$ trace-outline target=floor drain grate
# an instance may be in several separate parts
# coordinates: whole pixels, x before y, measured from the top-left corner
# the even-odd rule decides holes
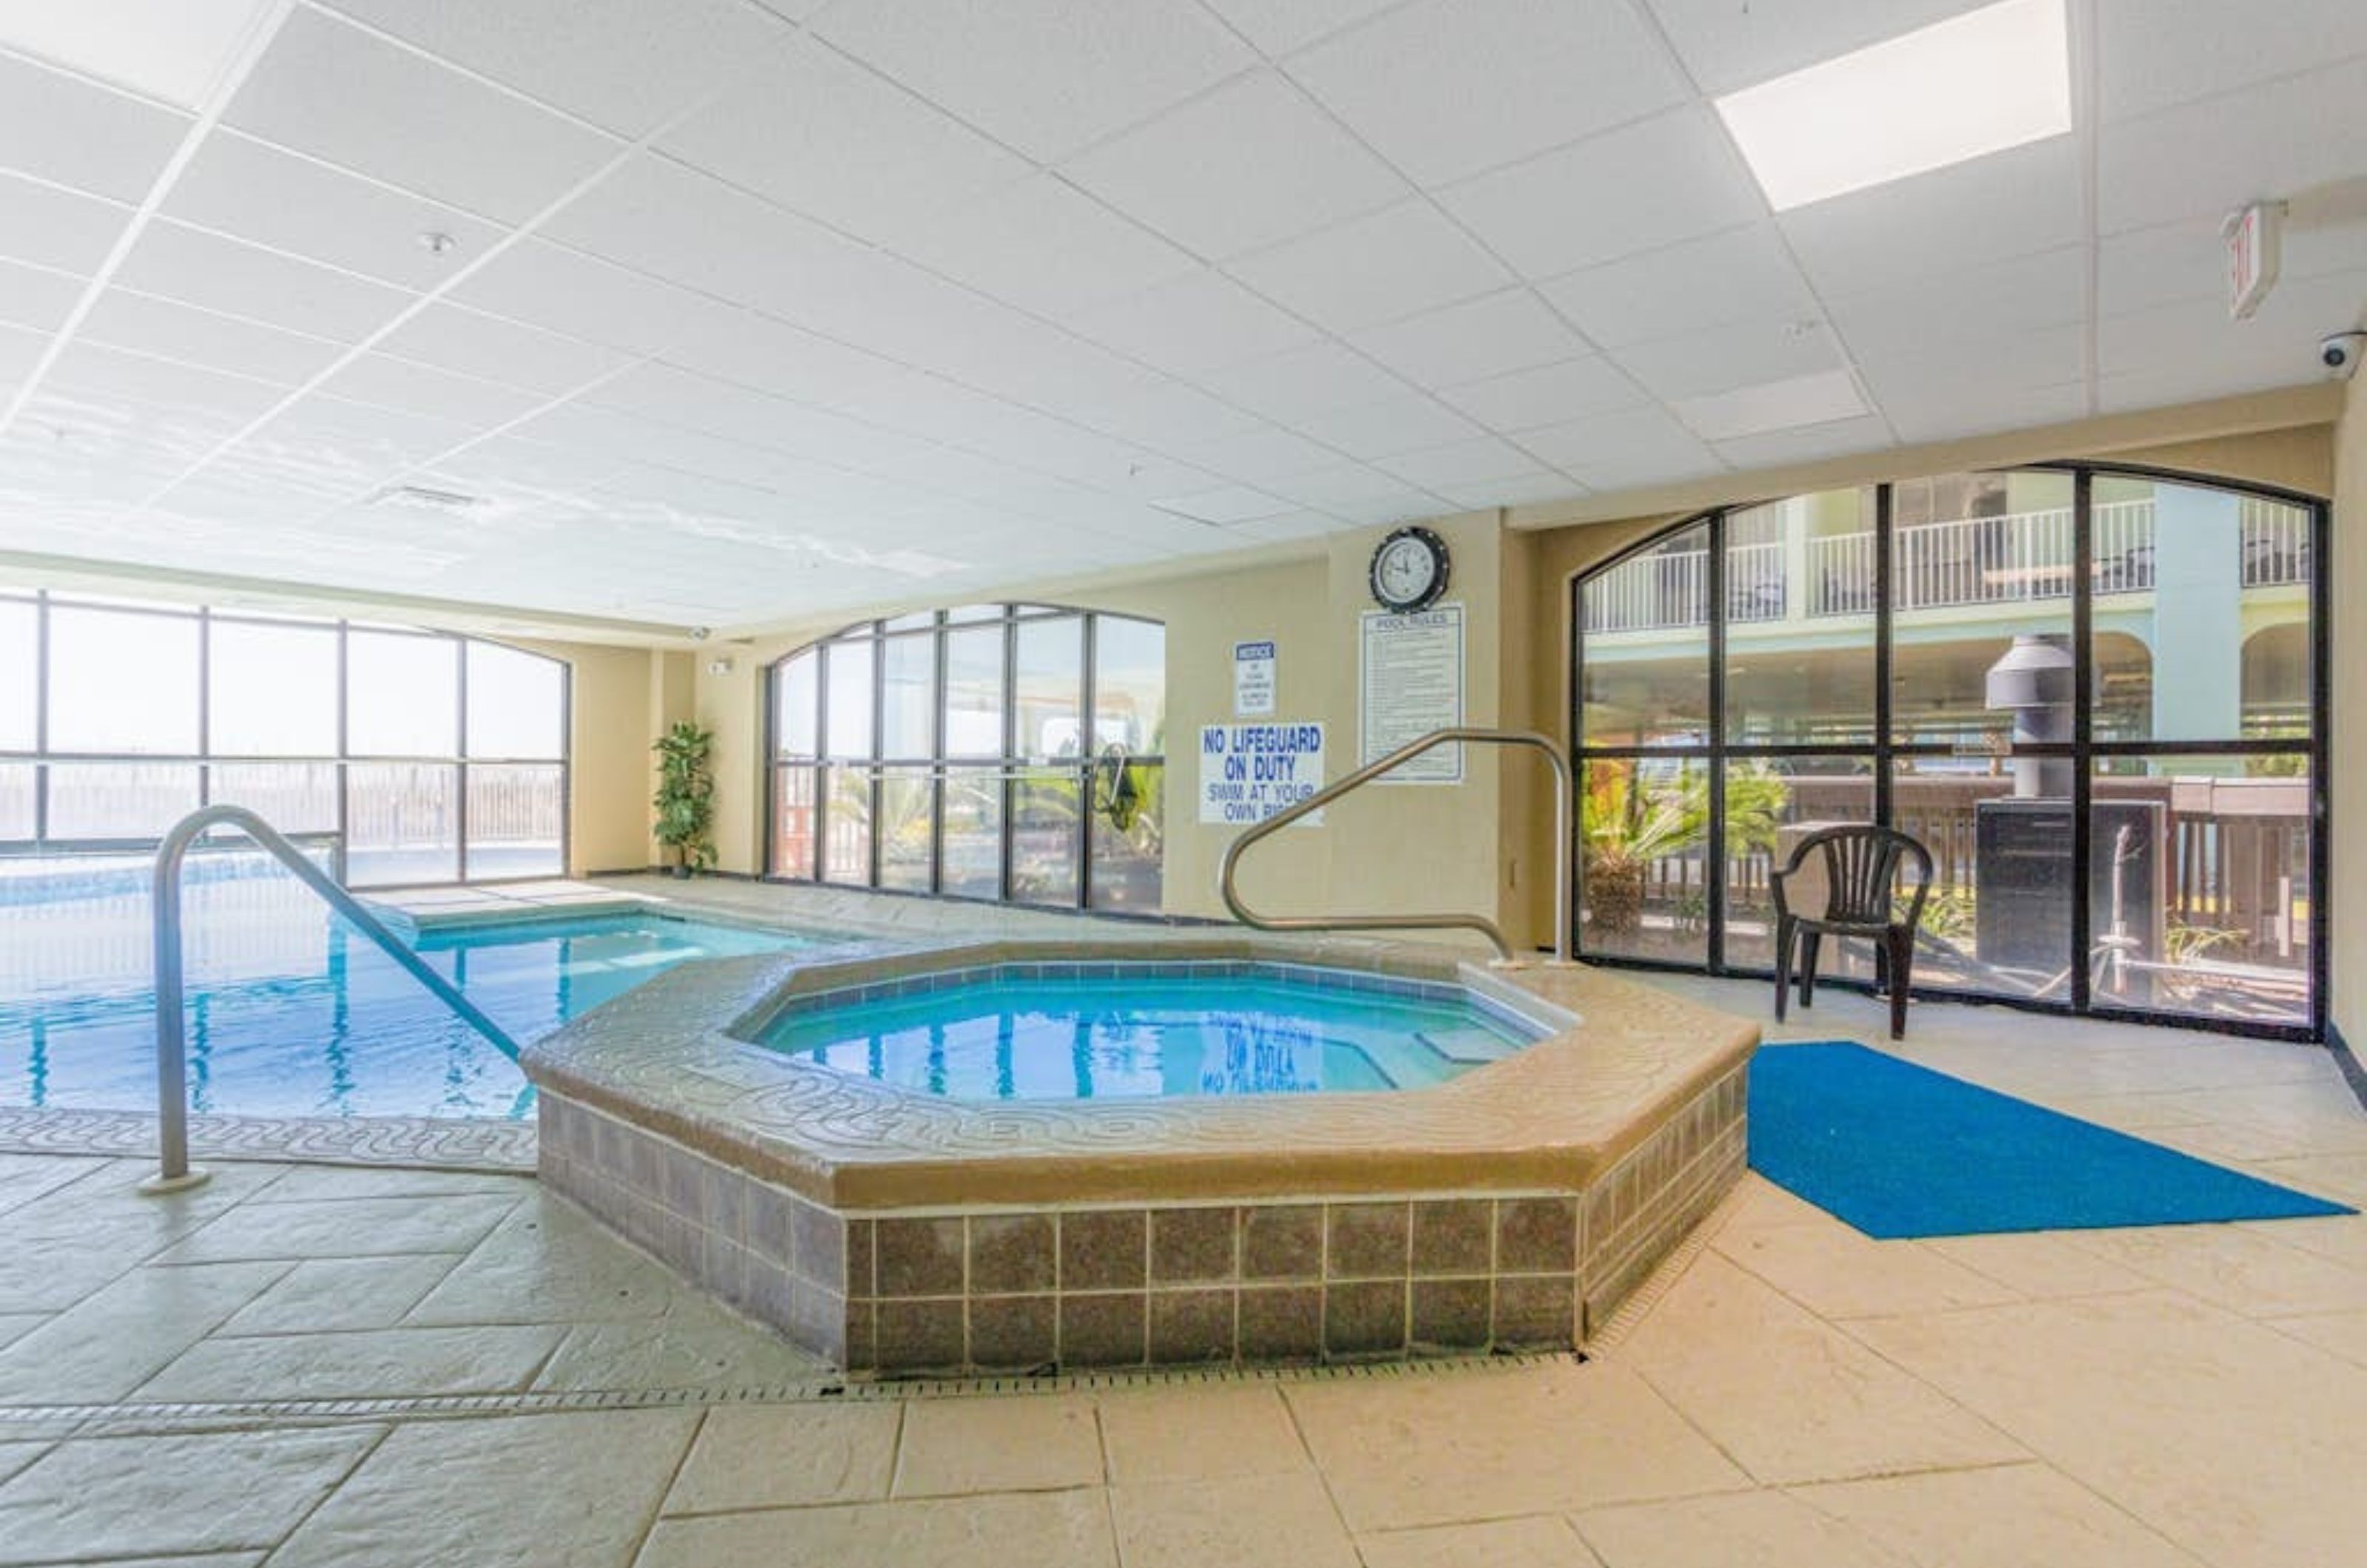
[[[1006,1396],[1173,1386],[1382,1382],[1498,1373],[1541,1365],[1583,1361],[1579,1352],[1539,1353],[1307,1367],[1151,1369],[997,1378],[869,1380],[821,1378],[798,1382],[748,1387],[560,1392],[183,1403],[129,1403],[93,1404],[0,1404],[0,1438],[72,1433],[80,1436],[400,1420],[466,1419],[509,1416],[730,1405]]]

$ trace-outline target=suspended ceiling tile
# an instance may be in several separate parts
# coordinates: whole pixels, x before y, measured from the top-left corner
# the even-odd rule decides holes
[[[1483,434],[1475,423],[1428,396],[1410,394],[1379,402],[1336,410],[1298,420],[1294,426],[1301,433],[1359,459],[1376,459],[1467,441]]]
[[[228,131],[208,137],[161,209],[168,217],[408,288],[425,292],[447,281],[462,265],[482,254],[504,231],[445,205],[431,202]],[[428,234],[446,235],[451,245],[439,254],[426,243]]]
[[[83,291],[83,280],[70,273],[0,260],[0,323],[43,333],[52,331],[63,322]]]
[[[2278,0],[2274,5],[2230,5],[2222,0],[2096,0],[2101,115],[2109,123],[2278,77],[2312,72],[2346,59],[2367,55],[2367,9],[2350,0]]]
[[[747,77],[659,141],[661,150],[738,186],[839,228],[877,240],[952,203],[1018,179],[1032,171],[1028,161],[853,60],[802,35],[761,51]]]
[[[111,288],[99,295],[79,334],[88,341],[288,386],[300,384],[325,368],[345,348],[334,341],[297,333],[121,288]]]
[[[612,141],[322,13],[300,7],[291,12],[228,108],[224,122],[240,130],[498,221],[517,222],[538,211],[598,166],[616,148]]]
[[[1659,248],[1764,217],[1764,201],[1706,109],[1688,107],[1442,188],[1440,201],[1495,251],[1528,277],[1544,277]]]
[[[1421,387],[1449,386],[1570,358],[1588,348],[1531,290],[1512,288],[1352,334],[1354,345]]]
[[[1835,368],[1841,358],[1831,333],[1815,321],[1777,321],[1739,323],[1628,345],[1611,356],[1648,391],[1664,400],[1702,396]]]
[[[1083,336],[1171,373],[1188,375],[1240,363],[1314,341],[1318,332],[1214,270],[1205,270],[1073,317],[1069,324]]]
[[[73,193],[0,171],[0,257],[87,276],[97,271],[131,217],[130,209],[112,201]]]
[[[1242,77],[1066,163],[1063,175],[1201,257],[1221,260],[1299,236],[1331,222],[1382,207],[1411,194],[1405,181],[1312,104],[1285,79],[1269,71]]]
[[[2082,237],[2077,151],[2070,137],[2059,137],[1793,209],[1777,219],[1813,285],[1827,298],[1868,291],[1908,280],[1968,271],[1984,264],[2078,243]]]
[[[1989,0],[1646,0],[1692,77],[1704,93],[1723,95],[1898,36],[1985,5]]]
[[[0,53],[0,166],[125,203],[142,199],[191,125],[193,118],[21,58]]]
[[[1395,5],[1399,0],[1207,0],[1208,6],[1269,57],[1281,57]]]
[[[1813,315],[1815,298],[1772,222],[1761,221],[1560,276],[1539,284],[1539,291],[1594,343],[1609,349],[1737,321]]]
[[[245,243],[161,220],[147,226],[115,277],[121,287],[344,343],[358,342],[381,327],[417,297],[412,293]]]
[[[1625,0],[1417,0],[1294,56],[1287,70],[1377,150],[1419,183],[1434,186],[1528,156],[1672,106],[1687,96],[1682,79]]]
[[[1049,163],[1181,101],[1252,62],[1254,55],[1210,15],[1155,0],[1000,0],[992,6],[946,6],[928,0],[869,0],[866,4],[829,7],[812,25],[820,36],[919,95],[1031,157]]]
[[[1598,355],[1586,355],[1442,389],[1439,397],[1493,430],[1513,432],[1562,423],[1588,414],[1635,406],[1648,400],[1633,378],[1612,359]]]
[[[447,296],[453,301],[582,340],[638,355],[655,354],[692,329],[729,314],[721,303],[572,250],[539,241],[527,241],[508,250],[463,280]]]
[[[488,428],[515,420],[546,400],[542,394],[476,377],[458,374],[374,352],[361,355],[340,368],[320,386],[323,392],[350,400],[459,423],[475,428]]]
[[[2367,63],[2352,62],[2187,104],[2135,120],[2104,125],[2099,132],[2098,229],[2105,235],[2178,220],[2215,219],[2248,200],[2269,198],[2307,200],[2321,188],[2352,186],[2362,175],[2359,149],[2367,145],[2367,97],[2358,86]]]
[[[1201,385],[1231,403],[1286,424],[1314,414],[1401,397],[1413,390],[1408,382],[1347,345],[1328,340],[1204,373],[1195,378]]]
[[[1532,475],[1540,465],[1536,457],[1491,435],[1416,453],[1402,454],[1379,460],[1375,465],[1413,485],[1437,492]]]
[[[1056,317],[1072,315],[1183,276],[1200,266],[1194,257],[1051,175],[1038,174],[946,205],[893,235],[893,249],[917,263],[1024,310]]]
[[[692,104],[742,70],[750,57],[789,31],[782,20],[735,0],[335,0],[334,9],[425,51],[627,137],[640,136]]]
[[[1522,433],[1518,438],[1523,450],[1599,490],[1620,488],[1622,475],[1636,471],[1703,473],[1718,471],[1721,466],[1715,454],[1667,411],[1658,404],[1603,413]]]
[[[1509,271],[1428,200],[1416,198],[1229,263],[1227,270],[1259,292],[1335,333],[1372,326],[1493,291],[1513,281]]]
[[[1828,302],[1831,320],[1852,354],[1878,358],[1899,357],[1918,352],[1944,352],[1950,356],[1984,353],[2014,333],[2080,321],[2086,310],[2087,254],[2084,247],[2075,246],[2008,260],[1930,279],[1911,279],[1870,292],[1832,299]]]
[[[620,352],[440,301],[414,314],[379,344],[382,353],[463,375],[500,380],[547,394],[573,389],[628,362]]]

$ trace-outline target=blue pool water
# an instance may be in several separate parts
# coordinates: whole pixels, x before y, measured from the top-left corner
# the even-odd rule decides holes
[[[1451,994],[1399,995],[1290,977],[1220,972],[1201,976],[1128,974],[1121,967],[1070,978],[996,977],[949,988],[791,1010],[774,1021],[759,1043],[832,1068],[911,1090],[959,1099],[1055,1100],[1290,1094],[1414,1089],[1444,1080],[1530,1044],[1539,1032]]]
[[[189,1085],[195,1110],[248,1115],[526,1116],[533,1092],[515,1062],[446,1010],[401,968],[287,877],[194,862],[186,897]],[[153,1111],[156,1097],[148,899],[140,875],[119,872],[72,884],[0,886],[0,1104]],[[810,944],[816,938],[635,914],[482,927],[421,937],[415,948],[518,1042],[530,1041],[686,959],[753,953]]]

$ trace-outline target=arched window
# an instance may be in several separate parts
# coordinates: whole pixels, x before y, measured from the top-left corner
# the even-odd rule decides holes
[[[1036,605],[974,605],[860,624],[784,659],[772,667],[772,773],[768,873],[775,877],[942,896],[1109,909],[1157,910],[1161,901],[1165,734],[1164,628],[1153,621]]]
[[[349,883],[385,886],[560,874],[565,870],[568,669],[561,660],[440,631],[0,589],[0,857],[146,851],[181,817],[205,804],[243,804],[291,836],[342,839]]]
[[[1795,497],[1691,518],[1581,575],[1573,586],[1575,742],[1585,784],[1578,946],[1590,958],[1761,973],[1773,962],[1769,871],[1807,830],[1837,822],[1881,820],[1921,838],[1938,864],[1915,976],[1920,987],[2079,1010],[2194,1018],[2252,1032],[2312,1034],[2322,1027],[2323,929],[2311,895],[2322,883],[2323,666],[2322,502],[2199,479],[2087,464],[1947,476]],[[1870,977],[1870,953],[1843,951],[1841,973]]]

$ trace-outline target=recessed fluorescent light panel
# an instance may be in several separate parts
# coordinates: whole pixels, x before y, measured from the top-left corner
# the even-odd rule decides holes
[[[1807,427],[1861,416],[1870,412],[1849,370],[1837,369],[1680,400],[1670,406],[1686,425],[1704,440],[1720,441]]]
[[[185,108],[196,109],[247,33],[282,8],[278,0],[0,0],[0,44]]]
[[[1775,210],[1782,211],[2067,132],[2071,120],[2066,0],[2005,0],[1719,98],[1715,104]]]

